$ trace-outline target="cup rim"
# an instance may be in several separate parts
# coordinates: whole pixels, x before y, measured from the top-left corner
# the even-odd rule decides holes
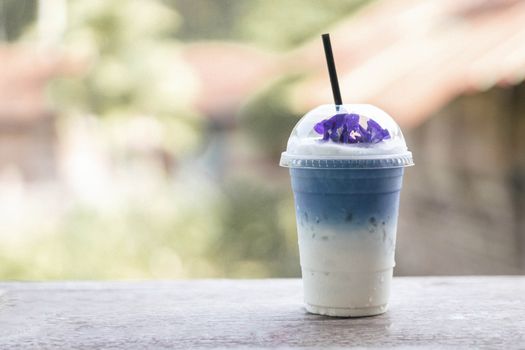
[[[397,154],[379,155],[340,156],[300,155],[291,155],[286,152],[282,152],[279,165],[282,167],[295,168],[338,169],[363,169],[392,168],[407,167],[415,165],[413,161],[413,157],[410,151]]]

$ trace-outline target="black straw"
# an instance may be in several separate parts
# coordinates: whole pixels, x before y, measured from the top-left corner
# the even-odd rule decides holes
[[[326,58],[331,85],[335,104],[337,106],[343,105],[339,86],[335,64],[331,44],[330,37],[328,33],[322,35],[323,44]]]

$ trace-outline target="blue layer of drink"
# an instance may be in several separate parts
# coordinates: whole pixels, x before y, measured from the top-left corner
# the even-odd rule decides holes
[[[291,168],[290,171],[295,201],[302,271],[305,288],[305,298],[308,310],[317,313],[339,316],[360,316],[381,313],[386,310],[393,268],[400,192],[404,168],[394,168],[362,169],[331,169]]]

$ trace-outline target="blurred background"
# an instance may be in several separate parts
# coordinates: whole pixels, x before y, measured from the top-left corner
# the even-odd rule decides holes
[[[525,0],[382,0],[248,0],[0,0],[0,279],[105,279],[300,276],[293,201],[287,170],[277,166],[293,124],[309,109],[332,100],[319,34],[330,31],[344,102],[372,103],[388,111],[402,127],[417,165],[406,170],[399,225],[396,274],[401,275],[444,274],[525,274],[525,21]]]

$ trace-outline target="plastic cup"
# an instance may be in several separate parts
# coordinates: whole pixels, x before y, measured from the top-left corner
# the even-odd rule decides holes
[[[298,124],[292,133],[288,146],[281,159],[281,165],[290,168],[291,182],[295,201],[300,259],[304,291],[305,308],[311,313],[343,317],[369,316],[383,313],[387,309],[393,272],[400,190],[405,166],[412,165],[411,153],[407,151],[400,129],[387,114],[372,106],[358,105],[343,105],[347,113],[358,113],[365,118],[372,118],[380,123],[388,126],[391,137],[380,145],[372,144],[340,145],[320,142],[318,134],[308,131],[315,123],[341,112],[329,105],[319,107],[306,115]]]

